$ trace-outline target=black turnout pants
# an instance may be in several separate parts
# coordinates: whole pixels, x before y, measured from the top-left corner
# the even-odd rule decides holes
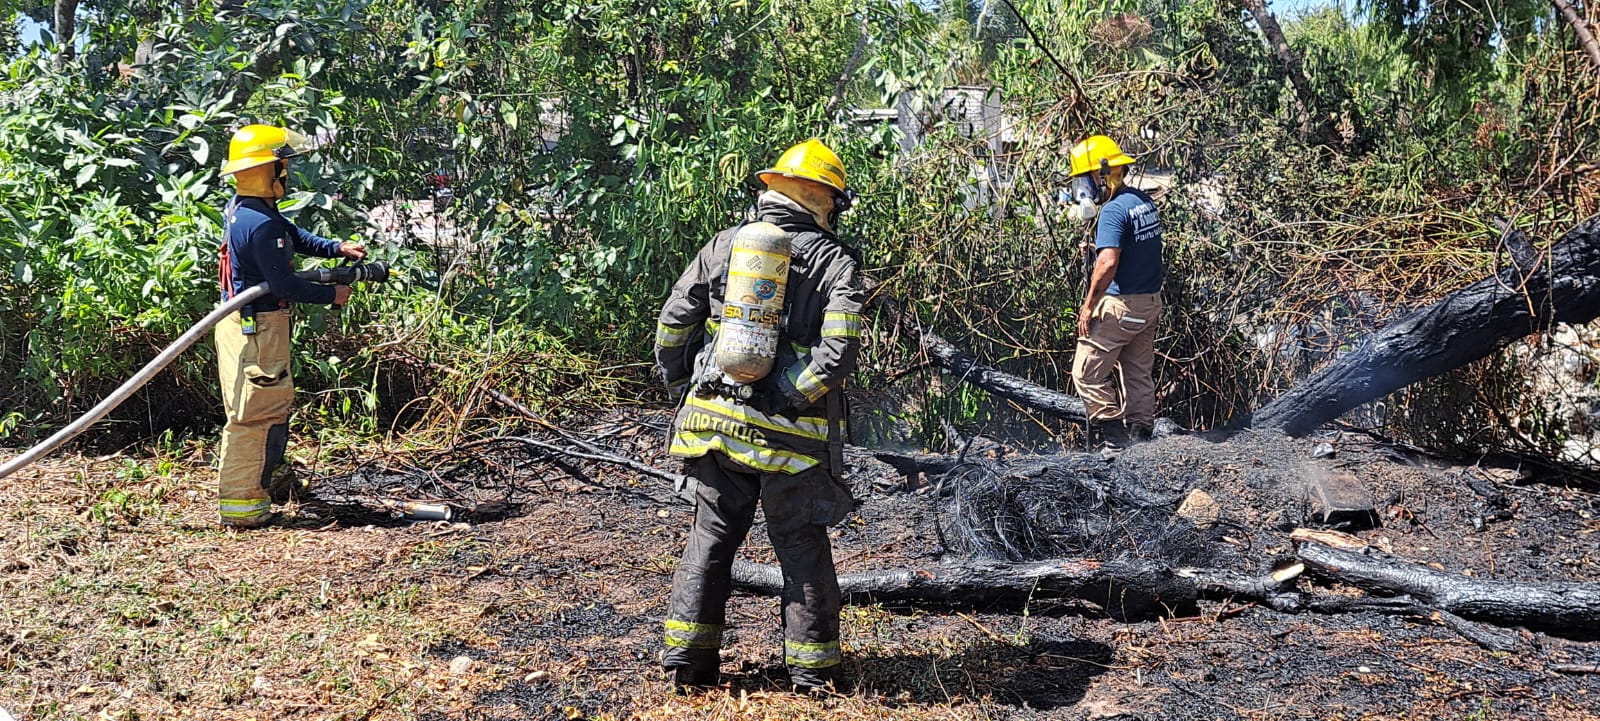
[[[736,551],[750,530],[759,499],[765,513],[768,531],[784,576],[782,609],[785,661],[796,684],[820,685],[833,678],[841,659],[839,644],[840,593],[826,526],[839,522],[850,509],[849,492],[820,465],[793,475],[758,472],[733,461],[716,450],[688,462],[687,474],[698,482],[696,516],[686,547],[676,571],[666,621],[666,668],[686,667],[715,675],[730,590],[731,568]]]

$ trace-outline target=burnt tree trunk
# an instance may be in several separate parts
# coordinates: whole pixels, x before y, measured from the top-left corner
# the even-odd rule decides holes
[[[1428,566],[1392,558],[1373,549],[1353,550],[1335,547],[1316,542],[1301,542],[1297,554],[1310,570],[1319,575],[1383,594],[1407,596],[1422,606],[1498,625],[1527,625],[1559,631],[1600,630],[1600,586],[1593,584],[1538,582],[1523,583],[1469,577],[1438,570]]]
[[[933,363],[951,372],[957,380],[971,383],[993,394],[1024,406],[1062,419],[1083,423],[1087,416],[1081,399],[1031,382],[1017,376],[998,370],[956,346],[920,324],[912,313],[896,301],[885,296],[879,296],[874,301],[891,315],[904,333],[918,339],[919,345]]]
[[[1033,601],[1068,598],[1091,601],[1115,619],[1134,619],[1192,612],[1198,595],[1197,583],[1159,564],[1133,560],[1102,562],[1091,559],[1055,559],[1033,562],[1012,562],[978,559],[963,559],[957,562],[922,568],[902,568],[841,574],[837,580],[847,603],[944,603],[960,605],[1018,605]],[[785,586],[779,567],[735,561],[732,574],[733,588],[771,596],[781,595]]]
[[[1521,337],[1548,329],[1554,322],[1585,323],[1600,315],[1600,220],[1591,219],[1575,227],[1553,245],[1548,256],[1530,266],[1514,266],[1448,295],[1436,304],[1408,314],[1366,338],[1357,348],[1342,356],[1255,412],[1250,420],[1254,427],[1280,430],[1290,435],[1303,435],[1355,407],[1421,380],[1456,368],[1489,355]]]

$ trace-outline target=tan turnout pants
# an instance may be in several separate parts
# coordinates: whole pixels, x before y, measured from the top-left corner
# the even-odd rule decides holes
[[[215,337],[218,353],[218,372],[227,418],[222,433],[219,455],[219,509],[222,524],[240,526],[260,525],[270,518],[271,501],[267,490],[273,470],[282,462],[287,442],[288,421],[295,391],[290,370],[291,319],[288,310],[255,313],[256,334],[243,335],[239,314],[231,314],[215,327]]]
[[[1089,338],[1078,338],[1073,370],[1073,376],[1090,422],[1099,423],[1122,420],[1130,427],[1151,427],[1154,421],[1155,401],[1152,375],[1156,329],[1163,306],[1159,294],[1135,294],[1122,296],[1106,295],[1092,313]]]

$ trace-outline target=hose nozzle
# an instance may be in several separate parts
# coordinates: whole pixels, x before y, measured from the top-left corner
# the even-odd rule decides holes
[[[342,285],[350,285],[357,282],[383,283],[387,281],[390,273],[388,264],[382,260],[373,262],[339,266],[331,268],[316,268],[296,273],[298,277],[321,284]]]

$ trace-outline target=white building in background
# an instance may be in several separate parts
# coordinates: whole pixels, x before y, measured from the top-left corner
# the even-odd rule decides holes
[[[955,86],[940,91],[937,97],[915,92],[901,92],[892,108],[859,109],[852,112],[851,123],[868,126],[891,124],[897,131],[901,154],[912,154],[937,127],[953,127],[959,136],[977,141],[976,147],[983,149],[974,155],[967,175],[972,188],[964,204],[969,210],[994,204],[996,195],[1011,184],[1013,156],[1017,151],[1017,139],[1012,129],[1017,120],[1002,113],[1002,89],[992,86]]]

